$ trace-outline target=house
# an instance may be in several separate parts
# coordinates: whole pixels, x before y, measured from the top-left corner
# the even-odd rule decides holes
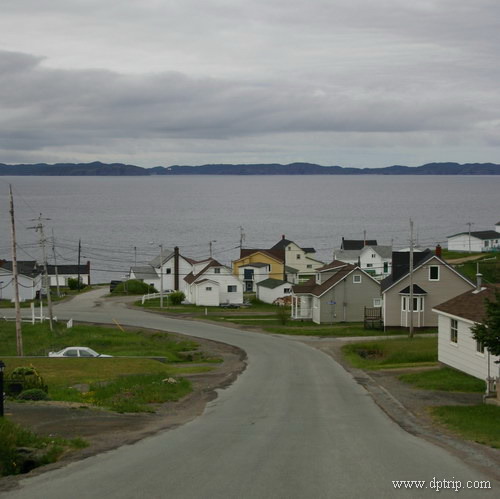
[[[243,304],[243,284],[237,277],[233,275],[231,268],[223,265],[217,261],[211,258],[204,261],[194,263],[192,271],[184,279],[186,300],[193,304],[201,306],[218,306],[222,304]]]
[[[292,285],[288,281],[280,280],[270,278],[259,282],[256,287],[257,288],[256,297],[260,300],[266,303],[273,304],[278,300],[282,298],[286,298],[291,296],[292,292]]]
[[[434,307],[433,311],[438,315],[438,360],[442,363],[483,380],[488,378],[500,376],[499,369],[500,357],[491,355],[485,350],[482,344],[473,339],[471,328],[474,324],[483,322],[486,316],[486,305],[485,300],[495,301],[495,290],[499,291],[500,287],[491,285],[483,285],[479,282],[475,290],[470,290]]]
[[[495,226],[495,230],[476,231],[468,232],[463,232],[449,236],[447,236],[448,244],[448,249],[452,251],[463,251],[480,252],[496,250],[500,250],[500,221]]]
[[[386,277],[391,273],[392,255],[392,247],[379,245],[366,245],[358,249],[336,249],[333,254],[334,260],[339,260],[353,265],[357,265],[375,278],[380,280]]]
[[[324,265],[324,263],[314,257],[316,252],[314,248],[304,248],[300,247],[295,243],[285,238],[285,235],[282,235],[282,239],[271,248],[271,251],[283,251],[284,255],[284,262],[286,266],[292,268],[296,271],[299,282],[305,282],[315,275],[316,270]]]
[[[42,274],[36,261],[17,261],[19,300],[23,301],[35,299],[41,290],[42,286]],[[15,289],[12,268],[12,261],[1,260],[0,263],[0,300],[6,300],[15,301]]]
[[[87,261],[87,263],[82,265],[47,265],[47,270],[50,280],[50,287],[58,286],[68,286],[68,280],[73,279],[77,280],[80,276],[80,282],[86,285],[90,285],[91,281],[90,276],[90,261]],[[41,271],[43,272],[43,267],[41,267]]]
[[[413,313],[413,326],[416,328],[437,326],[437,317],[432,311],[433,307],[473,288],[475,285],[440,258],[440,253],[438,247],[438,255],[428,249],[421,252],[414,252],[414,257],[412,277],[413,291],[413,306],[410,305],[410,252],[393,252],[391,275],[384,279],[381,283],[383,302],[383,317],[385,327],[410,327],[410,314]]]
[[[163,290],[171,290],[184,291],[187,285],[184,278],[192,272],[195,261],[180,254],[178,246],[172,250],[166,250],[156,257],[147,265],[132,267],[129,274],[130,279],[137,279],[153,286],[159,291],[162,289],[160,277],[163,280]]]
[[[253,263],[249,263],[238,266],[238,273],[237,277],[244,283],[244,292],[256,292],[256,285],[260,282],[269,278],[269,273],[271,266],[269,263],[264,263],[257,262]]]
[[[263,264],[258,272],[255,271],[256,267],[254,267],[253,278],[251,272],[247,273],[248,280],[244,276],[245,286],[248,290],[251,285],[247,283],[257,276],[261,276],[266,275],[262,269],[267,268],[266,272],[267,276],[264,278],[283,279],[285,276],[284,252],[280,250],[276,251],[272,251],[263,249],[240,249],[240,259],[233,261],[233,274],[239,277],[247,269],[249,272],[253,268],[248,266],[251,264]],[[256,289],[252,283],[252,290]],[[241,271],[239,269],[243,267]]]
[[[363,322],[365,315],[365,308],[381,307],[380,283],[366,272],[354,265],[339,261],[333,261],[332,263],[317,269],[316,276],[306,283],[292,286],[292,319],[308,319],[318,324],[342,322]]]

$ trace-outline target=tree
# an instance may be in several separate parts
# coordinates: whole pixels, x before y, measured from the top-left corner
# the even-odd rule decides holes
[[[477,341],[482,343],[486,349],[493,355],[500,356],[500,291],[495,291],[495,301],[492,301],[486,298],[486,317],[483,323],[474,325],[471,329],[472,336]]]

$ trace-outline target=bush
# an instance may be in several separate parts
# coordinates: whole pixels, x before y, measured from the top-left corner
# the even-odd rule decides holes
[[[173,305],[180,305],[185,299],[185,294],[181,291],[172,292],[169,296],[170,303]]]
[[[120,283],[113,289],[112,294],[126,294],[139,295],[157,292],[155,287],[141,281],[132,279]]]
[[[83,289],[87,286],[86,285],[82,283],[81,278],[80,281],[76,278],[69,278],[68,281],[68,286],[70,290],[74,290]]]
[[[278,306],[276,310],[276,315],[278,322],[282,325],[286,325],[289,318],[290,317],[290,313],[287,307],[283,306]]]
[[[48,400],[49,398],[47,394],[44,390],[36,388],[32,388],[34,389],[28,389],[23,391],[19,394],[17,398],[21,400],[30,400],[34,401],[41,400]]]

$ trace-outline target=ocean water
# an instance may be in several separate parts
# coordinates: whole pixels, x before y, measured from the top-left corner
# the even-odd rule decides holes
[[[240,234],[244,233],[243,247],[271,247],[284,235],[303,247],[315,247],[319,260],[330,261],[333,248],[340,246],[341,238],[362,239],[365,230],[367,238],[399,248],[409,245],[409,219],[413,219],[418,245],[432,247],[439,243],[445,245],[447,235],[468,230],[468,222],[473,223],[472,230],[491,230],[500,219],[500,176],[186,176],[160,177],[0,177],[0,257],[10,259],[9,183],[13,186],[16,220],[16,228],[19,245],[18,259],[40,259],[39,233],[30,228],[41,212],[44,222],[49,261],[53,261],[54,251],[58,263],[77,263],[78,240],[82,243],[82,263],[90,259],[94,282],[120,278],[135,264],[143,264],[159,253],[159,243],[167,249],[179,246],[182,254],[197,259],[208,258],[211,240],[213,256],[226,265],[239,256]],[[52,251],[52,231],[56,240]]]

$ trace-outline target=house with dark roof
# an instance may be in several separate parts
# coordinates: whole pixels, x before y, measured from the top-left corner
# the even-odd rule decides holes
[[[17,260],[18,278],[18,283],[19,297],[20,301],[32,300],[36,298],[38,293],[42,287],[42,274],[39,266],[36,261],[21,261]],[[15,291],[14,281],[12,267],[12,261],[0,260],[0,300],[7,300],[14,301]]]
[[[256,283],[256,297],[260,300],[266,303],[272,304],[279,300],[285,302],[292,295],[292,285],[288,281],[269,278]]]
[[[358,265],[368,273],[377,279],[381,280],[391,274],[392,256],[392,246],[374,245],[366,245],[358,249],[347,250],[341,249],[335,249],[333,255],[333,259],[343,261],[354,265]]]
[[[68,286],[68,280],[73,279],[77,280],[79,276],[81,284],[89,285],[91,284],[90,273],[90,261],[87,261],[87,263],[78,265],[78,264],[73,265],[69,264],[57,265],[47,265],[47,270],[50,280],[50,286]],[[43,271],[43,267],[41,267],[41,271]]]
[[[433,327],[437,326],[437,316],[432,312],[432,308],[443,302],[472,289],[474,284],[455,270],[431,250],[427,249],[425,251],[415,252],[413,256],[412,289],[410,287],[410,252],[393,252],[391,274],[381,282],[381,288],[383,300],[383,318],[385,327],[410,327],[410,314],[413,314],[413,324],[414,328]],[[413,305],[409,302],[413,297]]]
[[[311,320],[316,323],[360,322],[364,321],[366,308],[381,307],[380,283],[366,272],[354,265],[339,261],[335,261],[316,270],[316,276],[304,284],[294,285],[292,289],[292,319]]]
[[[476,288],[468,291],[434,307],[432,311],[436,313],[438,320],[438,360],[442,363],[483,380],[490,378],[496,378],[500,376],[500,357],[489,354],[481,343],[474,340],[470,329],[476,324],[484,322],[486,315],[486,300],[495,302],[495,292],[500,292],[500,287],[492,285],[483,285],[478,281]]]
[[[342,240],[340,250],[361,250],[365,246],[377,246],[377,240],[369,240],[365,239],[359,240],[349,240],[342,237]]]
[[[448,249],[452,251],[464,251],[479,252],[500,250],[500,221],[495,226],[495,230],[487,230],[479,231],[463,232],[447,236],[448,245]]]
[[[222,304],[237,304],[241,305],[243,302],[243,284],[237,277],[233,275],[231,268],[223,265],[211,258],[203,261],[194,263],[192,271],[183,279],[186,284],[185,290],[186,300],[193,304],[201,306],[218,306]]]

